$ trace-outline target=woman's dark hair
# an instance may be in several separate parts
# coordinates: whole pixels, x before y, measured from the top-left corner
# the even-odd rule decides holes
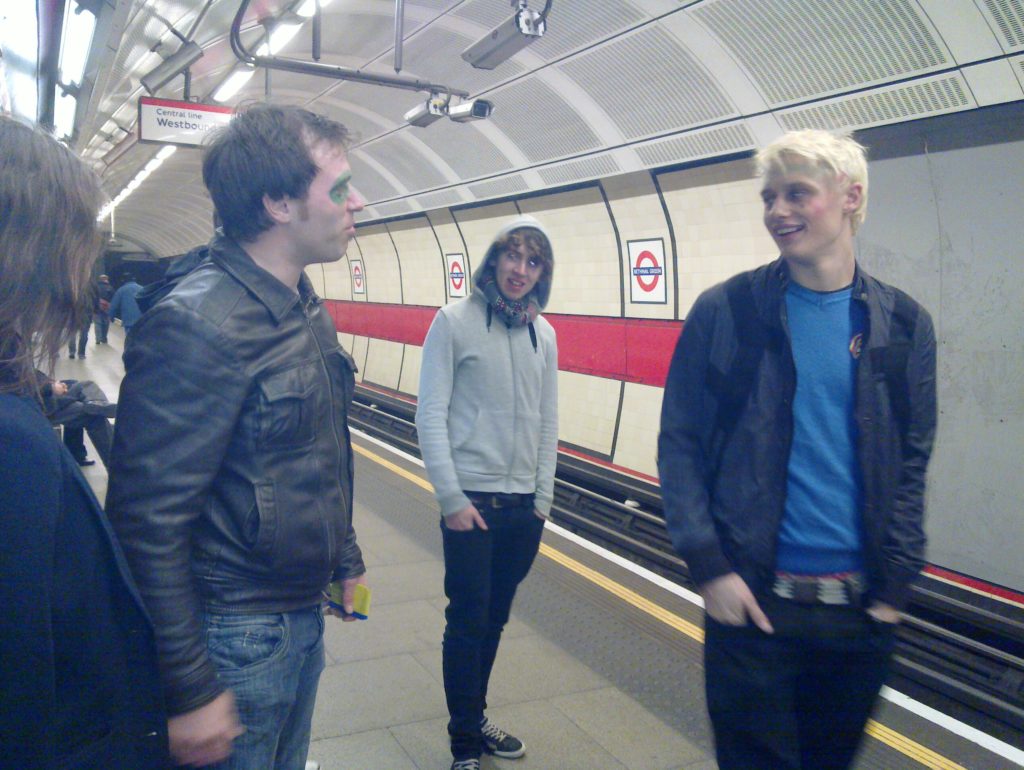
[[[239,242],[252,242],[263,232],[271,228],[273,223],[264,209],[263,196],[277,201],[286,196],[300,200],[305,199],[310,184],[319,170],[310,151],[322,142],[343,149],[348,139],[348,131],[342,124],[298,107],[254,104],[239,111],[227,126],[217,131],[205,151],[203,161],[203,180],[210,194],[226,235]]]
[[[102,195],[98,176],[65,147],[40,130],[0,114],[0,392],[37,393],[35,366],[51,371],[62,346],[87,318],[86,298],[93,266],[101,251],[97,217]]]

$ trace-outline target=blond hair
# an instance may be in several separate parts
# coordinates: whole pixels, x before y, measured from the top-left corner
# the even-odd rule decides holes
[[[849,136],[816,129],[789,131],[756,153],[755,159],[758,176],[763,179],[771,173],[785,172],[801,162],[810,164],[824,176],[828,176],[845,188],[852,184],[859,184],[861,188],[860,204],[851,214],[851,229],[854,234],[865,219],[868,195],[868,174],[865,148]]]

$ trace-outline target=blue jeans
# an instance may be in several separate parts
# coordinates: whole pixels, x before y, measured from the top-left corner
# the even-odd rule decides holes
[[[863,735],[864,727],[886,677],[895,639],[895,626],[874,621],[862,608],[851,606],[800,605],[771,595],[757,597],[776,633],[768,635],[753,626],[726,626],[705,615],[705,665],[707,704],[714,730],[717,759],[721,770],[839,770],[849,767]]]
[[[209,655],[217,669],[220,682],[233,693],[245,732],[234,741],[232,755],[225,762],[212,766],[216,770],[304,770],[310,740],[311,724],[319,678],[324,666],[323,632],[324,620],[320,606],[285,613],[269,614],[206,614],[205,631]]]
[[[448,728],[453,756],[457,759],[479,757],[482,751],[481,722],[485,708],[488,683],[503,629],[509,618],[512,602],[518,585],[526,576],[538,551],[545,522],[535,514],[531,495],[529,503],[511,507],[491,508],[475,502],[488,526],[488,530],[451,531],[441,522],[445,561],[445,593],[450,602],[445,610],[446,624],[443,642],[443,678],[450,719]]]
[[[97,343],[107,343],[108,332],[110,324],[109,316],[105,313],[101,312],[94,313],[95,334]]]

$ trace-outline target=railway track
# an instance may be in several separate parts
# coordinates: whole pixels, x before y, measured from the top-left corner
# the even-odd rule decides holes
[[[899,629],[893,675],[909,684],[916,696],[932,694],[944,712],[951,702],[961,719],[966,715],[1011,743],[1024,745],[1024,612],[987,607],[966,594],[958,595],[926,575],[913,589],[912,598]],[[665,530],[657,487],[568,455],[560,455],[552,517],[557,524],[680,585],[694,588],[684,562],[674,553]],[[412,404],[359,386],[350,418],[352,426],[419,457]]]

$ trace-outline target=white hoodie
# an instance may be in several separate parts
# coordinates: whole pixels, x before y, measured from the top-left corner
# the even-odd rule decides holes
[[[488,327],[487,303],[481,292],[476,290],[468,297],[440,309],[429,330],[423,348],[416,424],[422,456],[443,515],[450,515],[471,504],[462,490],[523,494],[536,493],[535,509],[546,518],[551,509],[557,453],[557,345],[553,327],[540,315],[533,322],[537,344],[534,348],[528,326],[507,328],[496,312]],[[495,241],[515,229],[529,226],[546,233],[533,217],[520,217],[502,228]],[[550,293],[549,280],[537,283],[531,293],[543,310]],[[489,269],[488,262],[494,248],[493,244],[474,275],[474,286]]]

